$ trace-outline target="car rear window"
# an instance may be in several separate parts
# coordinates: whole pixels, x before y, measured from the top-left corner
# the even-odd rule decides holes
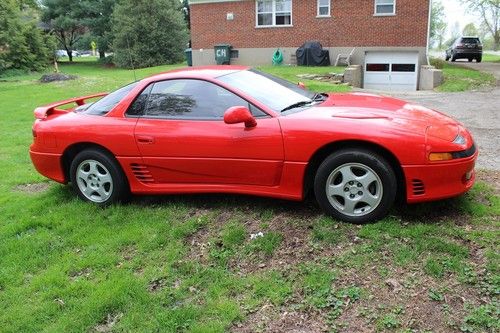
[[[105,115],[109,112],[138,84],[138,82],[134,82],[115,91],[106,96],[92,104],[88,107],[80,111],[80,113],[91,115],[97,115],[101,116]]]
[[[462,38],[461,42],[465,44],[479,44],[479,39],[477,38]]]

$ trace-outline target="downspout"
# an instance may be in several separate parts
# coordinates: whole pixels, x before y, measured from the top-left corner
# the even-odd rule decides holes
[[[430,33],[431,19],[432,5],[432,1],[434,0],[429,0],[429,4],[428,21],[427,38],[426,53],[427,65],[430,65],[429,49],[430,47]]]

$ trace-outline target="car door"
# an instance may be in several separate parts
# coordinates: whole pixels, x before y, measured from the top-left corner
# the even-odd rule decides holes
[[[248,102],[231,92],[211,82],[192,79],[176,79],[157,82],[149,86],[137,100],[142,113],[135,127],[135,138],[143,159],[144,165],[152,176],[154,182],[161,184],[187,183],[196,184],[237,184],[271,186],[279,185],[284,157],[282,135],[278,120],[251,106]],[[223,118],[225,110],[232,106],[249,106],[257,120],[257,127],[245,128],[244,124],[225,124]]]

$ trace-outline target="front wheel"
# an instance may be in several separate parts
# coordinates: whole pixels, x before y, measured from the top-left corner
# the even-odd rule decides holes
[[[92,202],[103,206],[126,199],[128,192],[128,184],[122,170],[114,158],[105,153],[100,150],[94,149],[89,149],[83,151],[76,155],[71,164],[70,169],[70,176],[72,185],[79,197],[86,201]]]
[[[334,153],[324,160],[317,171],[314,184],[314,188],[317,201],[324,210],[333,217],[346,222],[361,224],[377,220],[385,216],[394,203],[397,189],[397,182],[394,172],[388,162],[382,157],[370,151],[358,149],[342,150]]]

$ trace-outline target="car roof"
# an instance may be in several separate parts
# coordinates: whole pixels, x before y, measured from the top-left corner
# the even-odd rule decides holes
[[[236,72],[251,69],[247,66],[225,65],[215,65],[213,66],[205,66],[189,67],[177,69],[161,73],[156,74],[149,77],[146,79],[153,80],[162,80],[171,78],[182,77],[188,77],[202,78],[213,79],[218,77]]]

